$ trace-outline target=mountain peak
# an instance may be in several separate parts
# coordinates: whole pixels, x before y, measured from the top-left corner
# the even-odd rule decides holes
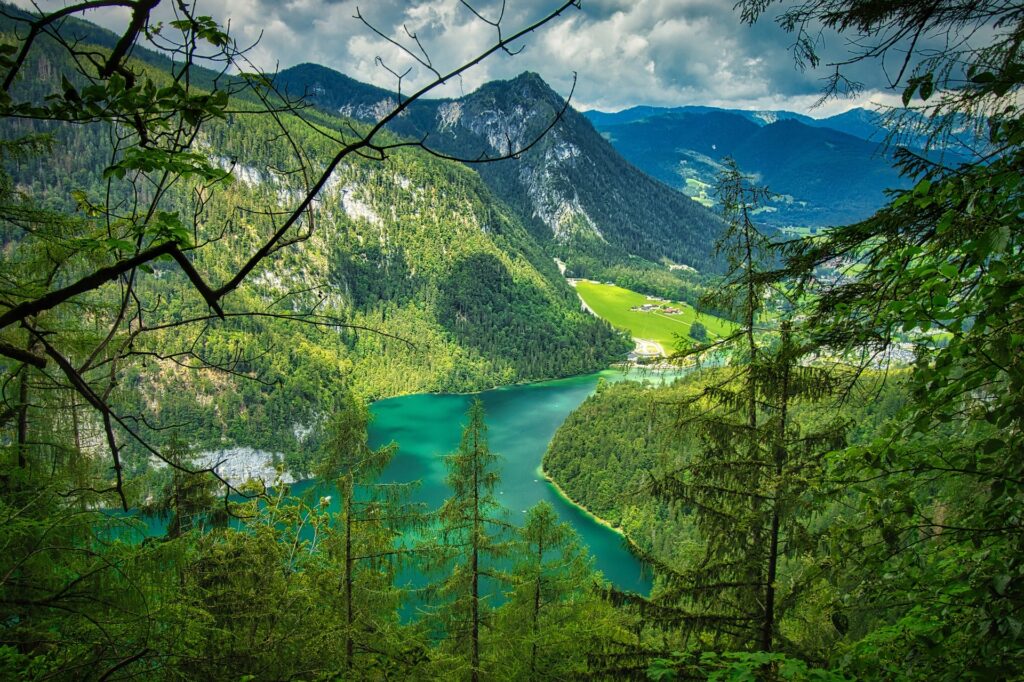
[[[532,71],[524,71],[511,80],[512,83],[527,85],[532,85],[536,87],[550,88],[546,81],[537,73]]]
[[[510,79],[490,81],[482,85],[475,91],[460,99],[467,100],[482,98],[492,98],[496,101],[539,102],[544,102],[553,107],[561,108],[565,99],[554,90],[537,72],[525,71]]]
[[[626,162],[594,129],[585,118],[571,108],[562,112],[566,101],[536,72],[526,71],[506,80],[494,80],[457,99],[425,99],[415,103],[388,125],[388,131],[409,139],[428,139],[434,149],[451,156],[468,159],[513,155],[517,158],[475,167],[486,183],[522,217],[529,231],[563,255],[626,259],[630,254],[656,262],[664,257],[702,269],[716,266],[708,250],[721,226],[717,218],[689,198],[652,179]],[[386,107],[394,105],[394,94],[353,80],[324,67],[303,65],[281,72],[297,93],[308,92],[315,105],[342,116],[376,121]]]

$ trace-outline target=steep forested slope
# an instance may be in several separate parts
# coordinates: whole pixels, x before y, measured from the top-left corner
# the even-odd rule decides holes
[[[630,345],[604,323],[581,311],[577,298],[517,216],[495,197],[473,170],[410,150],[401,150],[382,163],[362,159],[339,166],[297,228],[297,242],[266,261],[230,296],[227,319],[180,326],[180,322],[210,312],[173,263],[158,263],[155,272],[134,288],[140,305],[165,326],[139,338],[136,351],[145,361],[119,367],[119,401],[128,411],[145,413],[145,427],[158,442],[166,425],[183,425],[178,433],[195,446],[247,445],[290,454],[299,468],[319,445],[319,426],[336,393],[346,387],[367,398],[421,391],[467,391],[497,384],[593,371],[622,356]],[[166,193],[165,208],[186,212],[199,205],[191,255],[194,267],[215,282],[227,280],[257,247],[280,213],[293,209],[304,191],[302,174],[295,172],[295,148],[301,149],[312,171],[323,167],[332,152],[330,142],[293,116],[283,118],[290,142],[269,118],[246,115],[243,100],[237,112],[206,128],[191,149],[233,175],[233,184],[211,188],[200,182],[175,185]],[[45,125],[5,119],[5,132],[14,135],[41,132],[53,137],[48,153],[7,164],[16,184],[46,205],[90,211],[89,206],[127,201],[102,173],[119,154],[111,151],[110,130],[98,125]],[[42,95],[60,81],[60,50],[46,49],[27,65],[27,77],[17,87]],[[3,237],[12,263],[26,258],[14,234]],[[339,130],[348,123],[320,115],[317,124]],[[117,291],[110,288],[95,302],[116,305]],[[296,314],[313,315],[316,323],[286,319]]]

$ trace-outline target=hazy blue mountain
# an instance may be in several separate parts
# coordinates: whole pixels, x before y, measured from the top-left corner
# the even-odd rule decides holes
[[[631,162],[662,181],[690,195],[709,201],[708,189],[726,156],[735,158],[742,168],[781,196],[760,215],[765,223],[776,226],[797,225],[821,226],[855,221],[867,217],[884,203],[886,189],[905,186],[879,142],[828,127],[827,123],[789,112],[756,112],[697,107],[662,109],[647,107],[612,114],[586,113],[605,137]],[[847,128],[884,139],[879,122],[862,110],[831,118]]]
[[[597,127],[627,123],[666,115],[687,114],[726,113],[741,117],[759,125],[765,125],[779,120],[792,119],[812,125],[815,119],[798,113],[782,110],[754,110],[726,109],[708,106],[692,105],[677,107],[658,107],[641,105],[616,112],[605,112],[590,109],[583,114]]]
[[[883,125],[882,116],[877,112],[862,108],[855,108],[843,113],[821,119],[811,119],[810,125],[829,128],[870,141],[883,142],[889,130]]]
[[[885,143],[891,129],[886,124],[884,116],[876,110],[857,107],[842,113],[822,118],[816,118],[784,110],[764,111],[753,111],[729,109],[723,111],[740,115],[757,124],[764,125],[786,120],[796,121],[812,127],[832,129],[849,135],[880,144]],[[900,142],[915,147],[923,147],[924,140],[918,136],[911,135]],[[717,110],[711,107],[684,107],[693,111],[712,112]]]
[[[784,120],[795,120],[812,127],[829,128],[866,140],[879,142],[883,141],[888,130],[885,126],[882,117],[878,112],[863,108],[854,108],[842,113],[822,118],[817,118],[785,110],[753,110],[731,109],[694,105],[677,107],[636,106],[617,112],[587,111],[583,114],[599,129],[609,126],[686,113],[693,114],[703,114],[726,113],[741,117],[755,124],[762,126]]]

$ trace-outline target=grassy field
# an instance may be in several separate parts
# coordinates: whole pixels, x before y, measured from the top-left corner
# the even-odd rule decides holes
[[[685,178],[686,190],[683,192],[699,203],[707,207],[712,207],[715,203],[714,199],[710,196],[711,184],[692,178]]]
[[[785,234],[787,238],[806,238],[812,236],[825,234],[828,230],[827,228],[800,226],[788,226],[786,227],[780,228],[780,231]]]
[[[648,303],[661,303],[646,296],[617,286],[579,280],[576,285],[577,293],[596,314],[610,322],[615,327],[626,330],[635,338],[650,339],[661,343],[669,353],[678,348],[676,336],[688,338],[691,324],[698,320],[707,328],[710,339],[727,334],[733,327],[732,323],[707,314],[698,314],[690,305],[674,301],[668,304],[683,312],[674,315],[652,312],[636,312],[630,308]]]

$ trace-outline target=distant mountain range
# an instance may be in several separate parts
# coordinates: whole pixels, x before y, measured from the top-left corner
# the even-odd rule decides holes
[[[783,110],[748,111],[696,106],[669,108],[640,106],[615,113],[567,110],[562,120],[535,146],[517,159],[473,166],[495,194],[516,211],[549,252],[571,263],[586,258],[612,263],[636,256],[650,262],[669,261],[708,271],[717,267],[711,249],[721,223],[698,203],[712,206],[712,185],[726,155],[780,196],[759,215],[768,227],[836,225],[864,219],[885,203],[885,190],[909,185],[892,167],[892,157],[880,146],[887,133],[879,114],[860,108],[821,120]],[[462,98],[418,101],[389,128],[402,137],[425,140],[442,153],[473,159],[484,154],[494,156],[524,145],[542,132],[564,103],[537,74],[525,73],[511,80],[491,82]],[[280,72],[276,85],[293,96],[304,95],[321,110],[367,122],[376,121],[397,102],[393,92],[357,81],[321,65],[303,64]]]
[[[595,110],[585,111],[584,115],[599,129],[608,126],[640,121],[656,117],[677,114],[702,114],[725,113],[733,114],[744,118],[755,124],[762,126],[786,120],[791,120],[813,127],[828,128],[870,141],[879,142],[884,140],[889,131],[879,113],[863,108],[854,108],[840,114],[818,119],[791,111],[781,110],[753,110],[731,109],[694,105],[677,107],[664,107],[638,106],[612,113]]]
[[[789,111],[748,111],[689,106],[674,108],[636,107],[615,113],[591,111],[584,114],[627,160],[662,181],[706,203],[711,203],[711,186],[725,156],[733,157],[741,167],[780,196],[759,216],[764,223],[780,227],[791,225],[822,226],[853,222],[868,217],[884,203],[886,189],[906,187],[909,183],[892,168],[892,159],[881,144],[887,134],[879,114],[858,108],[826,119],[815,119]]]

